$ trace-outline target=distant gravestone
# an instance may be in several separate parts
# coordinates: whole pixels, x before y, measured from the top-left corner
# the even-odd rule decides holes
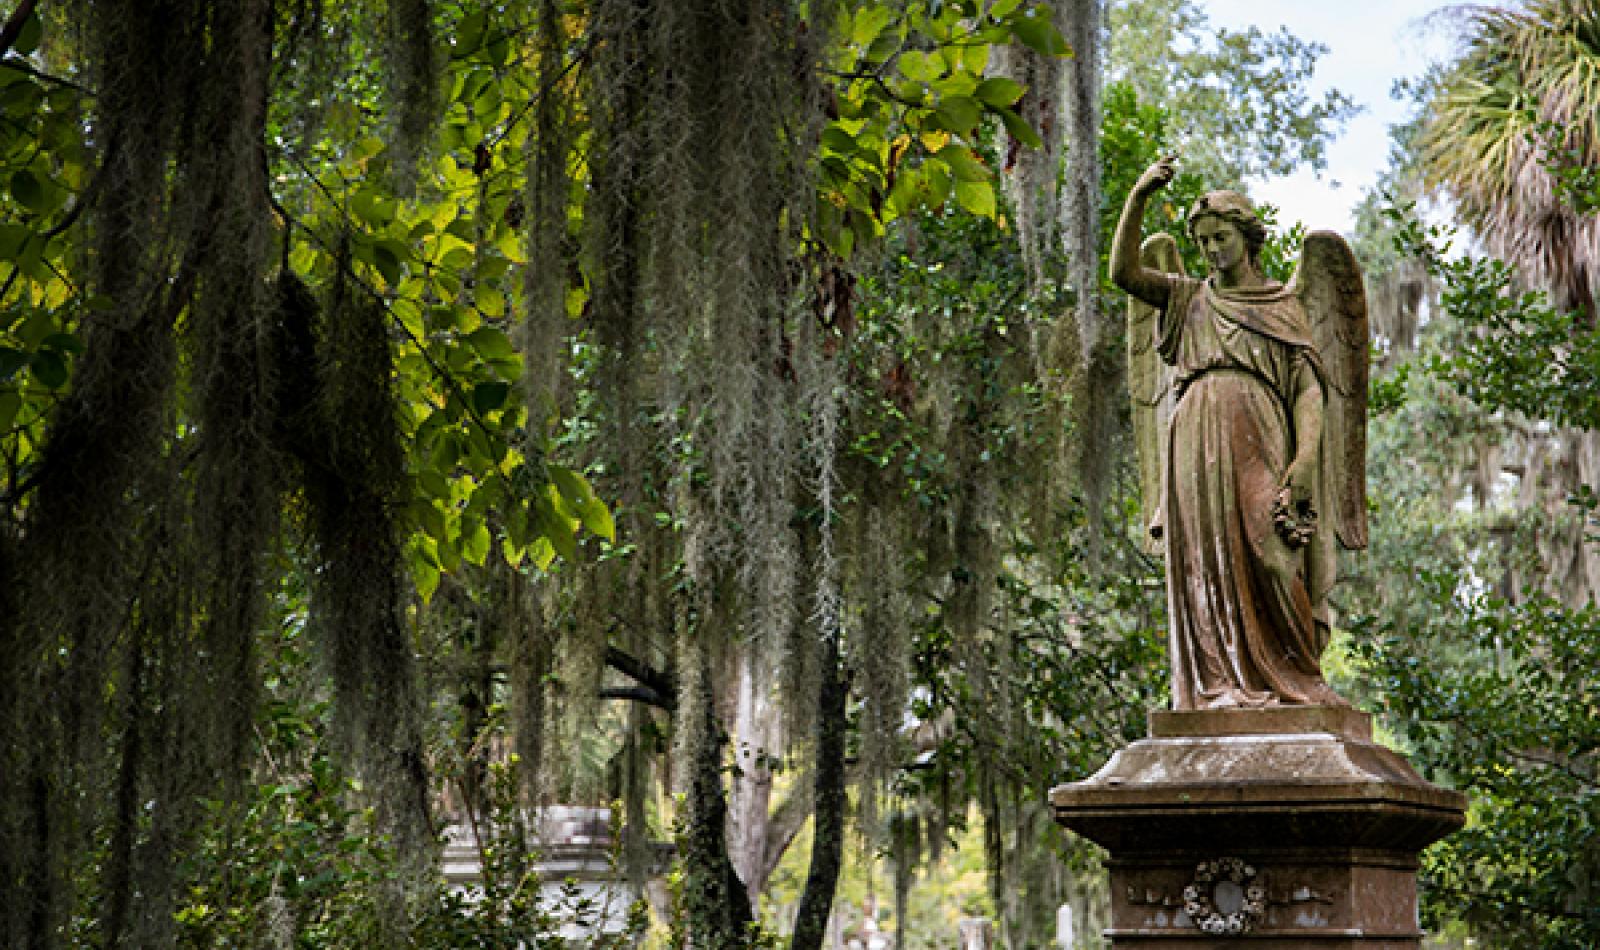
[[[1073,910],[1070,904],[1062,904],[1057,910],[1056,943],[1061,950],[1071,950],[1075,942],[1075,930]]]
[[[574,946],[586,945],[598,939],[623,935],[629,926],[629,910],[642,895],[636,884],[628,881],[614,865],[616,843],[611,832],[612,817],[610,808],[560,805],[541,808],[532,815],[537,832],[535,869],[541,879],[539,904],[560,923],[560,935]],[[454,823],[447,826],[443,860],[444,877],[451,887],[470,901],[480,893],[482,882],[479,847],[470,824]],[[663,868],[670,854],[670,846],[656,846],[657,862]]]
[[[993,922],[987,918],[963,918],[958,922],[961,950],[993,950]]]

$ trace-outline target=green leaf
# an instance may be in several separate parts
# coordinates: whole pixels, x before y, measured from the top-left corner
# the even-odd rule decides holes
[[[875,40],[892,18],[892,11],[886,6],[869,6],[856,11],[851,31],[851,40],[855,46],[866,47]]]
[[[20,80],[7,85],[0,94],[0,108],[14,118],[25,119],[32,117],[38,110],[45,97],[45,91],[39,84],[30,80]]]
[[[986,181],[962,181],[956,183],[955,190],[958,203],[969,212],[982,217],[993,218],[997,209],[992,185]]]
[[[976,100],[967,96],[945,96],[934,110],[939,124],[947,130],[958,134],[969,135],[981,120],[982,108]]]
[[[498,432],[492,432],[474,424],[468,430],[468,443],[471,455],[468,461],[469,466],[475,471],[485,471],[498,464],[507,455],[508,447]]]
[[[459,570],[462,558],[459,543],[441,543],[436,546],[438,562],[442,573],[453,573]]]
[[[424,545],[429,545],[433,543],[424,539],[415,539],[407,548],[406,555],[411,574],[419,595],[425,604],[430,601],[439,584],[441,575],[436,558],[431,552],[424,549]]]
[[[923,172],[928,188],[928,200],[930,207],[937,208],[949,198],[952,188],[952,173],[947,163],[936,157],[923,164]]]
[[[836,152],[846,155],[853,155],[857,149],[856,141],[854,137],[836,125],[826,128],[822,135],[822,142],[824,146]]]
[[[595,496],[591,486],[580,474],[566,467],[552,464],[547,466],[551,481],[560,493],[575,509],[580,508]]]
[[[490,548],[490,534],[485,523],[479,517],[463,521],[461,542],[463,558],[474,565],[483,566]]]
[[[9,346],[0,346],[0,382],[10,380],[19,370],[28,365],[31,358],[27,352]]]
[[[891,189],[887,205],[893,216],[903,216],[915,209],[919,189],[923,183],[923,177],[918,168],[902,167]]]
[[[42,23],[36,10],[30,14],[23,24],[13,45],[13,51],[22,56],[27,56],[38,49],[42,34]]]
[[[913,50],[904,53],[900,56],[897,66],[902,75],[913,82],[924,83],[931,82],[943,75],[944,67],[941,57]]]
[[[372,262],[374,266],[390,285],[398,285],[402,278],[402,267],[399,259],[390,248],[376,244],[372,249]]]
[[[896,81],[893,88],[894,95],[908,105],[915,106],[923,106],[927,101],[928,87],[926,83],[908,80]]]
[[[452,430],[442,434],[435,445],[431,460],[434,467],[441,471],[449,471],[454,469],[460,458],[462,448],[458,433]]]
[[[520,498],[512,498],[506,514],[504,531],[507,543],[517,550],[525,549],[529,541],[529,512],[527,504]]]
[[[831,201],[823,200],[818,202],[817,222],[816,226],[821,239],[828,248],[843,257],[849,257],[848,249],[841,249],[841,244],[849,234],[844,229],[841,209]],[[853,242],[853,236],[848,239]]]
[[[447,522],[444,511],[431,501],[422,499],[414,506],[413,513],[417,523],[427,535],[440,542],[447,540],[449,535]]]
[[[883,33],[876,38],[868,49],[866,57],[869,62],[876,63],[882,63],[895,53],[901,46],[901,39],[892,33]]]
[[[528,556],[540,570],[547,570],[554,561],[556,554],[555,547],[548,538],[541,536],[530,543],[528,547]]]
[[[2,390],[0,394],[0,434],[9,432],[21,407],[21,397],[17,392],[10,390]]]
[[[502,66],[508,61],[510,53],[510,41],[508,35],[502,30],[497,31],[496,35],[485,44],[484,50],[486,59],[495,66]]]
[[[855,235],[853,231],[844,225],[845,221],[841,218],[839,227],[825,235],[829,248],[841,257],[847,259],[852,256],[855,242]]]
[[[599,499],[586,479],[575,471],[556,465],[549,465],[548,469],[553,483],[561,496],[590,532],[610,540],[615,541],[615,526],[610,512]]]
[[[981,76],[987,68],[991,52],[990,44],[979,42],[975,42],[964,47],[961,52],[962,67],[969,73]]]
[[[994,110],[1000,115],[1007,131],[1013,138],[1021,142],[1029,148],[1038,149],[1043,147],[1042,139],[1032,126],[1017,113],[1009,108],[999,107]]]
[[[467,334],[465,338],[479,356],[486,361],[509,359],[515,356],[515,350],[504,332],[497,327],[483,326]]]
[[[977,87],[974,96],[986,104],[997,107],[1010,106],[1017,102],[1025,91],[1025,86],[1010,79],[996,77],[983,80]]]
[[[75,334],[67,332],[57,332],[46,337],[40,342],[40,347],[68,353],[81,353],[84,349],[84,345],[81,339]]]
[[[69,376],[68,370],[62,356],[54,351],[42,350],[34,355],[30,365],[31,372],[36,380],[49,389],[58,389],[65,385]]]
[[[423,323],[421,306],[415,300],[403,297],[395,300],[391,306],[391,310],[411,336],[419,339],[425,335],[425,328]]]
[[[440,472],[430,469],[422,469],[417,476],[419,487],[431,497],[441,499],[448,499],[451,495],[449,480]]]
[[[54,314],[48,311],[33,311],[13,333],[28,347],[35,348],[42,346],[44,340],[60,331]]]
[[[25,244],[35,233],[32,228],[19,224],[0,224],[0,260],[11,261],[16,261]]]
[[[613,517],[608,507],[602,502],[596,499],[592,504],[584,509],[580,514],[585,527],[594,534],[608,541],[615,542],[616,538],[616,530]]]
[[[1070,54],[1071,50],[1055,27],[1042,7],[1034,7],[1012,21],[1012,31],[1016,38],[1025,45],[1039,53],[1049,56],[1061,56]]]
[[[392,222],[397,214],[398,203],[392,199],[371,188],[362,188],[352,196],[350,204],[355,214],[371,227],[382,227]]]
[[[987,181],[989,177],[988,169],[980,162],[968,147],[952,144],[944,147],[937,153],[937,157],[948,166],[955,175],[958,181],[969,182]]]
[[[576,540],[573,523],[564,517],[557,511],[553,500],[547,497],[542,497],[537,500],[536,516],[539,532],[554,548],[556,552],[565,560],[574,560],[576,556]]]
[[[355,143],[351,150],[350,156],[353,160],[358,161],[371,158],[386,149],[386,142],[378,136],[369,136]]]
[[[36,213],[45,213],[49,207],[44,187],[39,178],[30,170],[25,168],[17,171],[12,175],[10,182],[10,190],[15,200],[25,208]]]
[[[475,53],[483,43],[487,19],[486,13],[480,10],[472,13],[462,19],[457,29],[455,43],[458,56],[469,56]]]
[[[472,402],[475,410],[481,416],[500,409],[505,405],[511,387],[507,382],[490,381],[475,384],[472,395]]]

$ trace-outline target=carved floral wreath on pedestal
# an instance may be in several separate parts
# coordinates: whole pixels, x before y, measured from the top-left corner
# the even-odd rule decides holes
[[[1193,881],[1183,889],[1183,910],[1201,931],[1211,934],[1237,934],[1247,932],[1264,918],[1266,902],[1265,888],[1256,882],[1257,872],[1253,866],[1235,857],[1223,857],[1199,863],[1196,868]],[[1239,909],[1229,913],[1221,913],[1214,904],[1215,886],[1223,882],[1231,882],[1243,891],[1243,899]]]

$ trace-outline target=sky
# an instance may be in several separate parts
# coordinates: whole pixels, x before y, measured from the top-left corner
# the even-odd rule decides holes
[[[1198,0],[1213,25],[1233,29],[1255,26],[1269,33],[1286,26],[1295,36],[1323,44],[1329,51],[1319,58],[1311,89],[1318,94],[1330,88],[1340,89],[1363,109],[1328,146],[1328,167],[1319,175],[1307,167],[1290,176],[1249,182],[1250,197],[1279,206],[1281,222],[1303,221],[1309,229],[1332,229],[1348,234],[1353,227],[1353,208],[1387,163],[1389,127],[1408,118],[1409,105],[1390,98],[1395,80],[1420,76],[1430,62],[1446,62],[1453,47],[1453,37],[1446,23],[1426,21],[1429,14],[1451,5],[1437,0],[1294,0]]]

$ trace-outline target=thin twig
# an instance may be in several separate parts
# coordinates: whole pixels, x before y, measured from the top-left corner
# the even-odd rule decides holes
[[[0,68],[12,69],[49,83],[71,89],[83,96],[97,97],[96,91],[73,80],[44,71],[28,63],[19,57],[15,56],[6,56],[0,63]]]
[[[583,48],[576,53],[573,58],[563,65],[562,69],[543,86],[509,119],[501,130],[486,141],[486,147],[492,149],[505,139],[510,133],[527,115],[538,104],[575,68],[590,56],[598,44],[598,37],[591,35]]]

